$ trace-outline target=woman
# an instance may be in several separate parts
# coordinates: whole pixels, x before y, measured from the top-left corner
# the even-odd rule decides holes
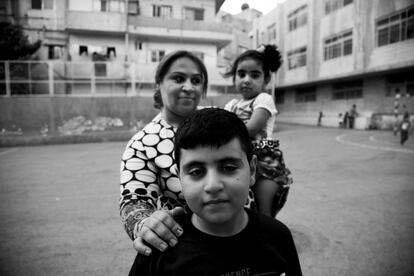
[[[155,76],[156,93],[154,98],[161,112],[129,141],[122,157],[121,168],[121,187],[120,210],[122,221],[126,231],[134,242],[134,246],[138,253],[147,255],[151,254],[151,249],[142,242],[144,241],[161,251],[165,251],[168,246],[173,246],[178,242],[177,238],[182,234],[182,229],[174,220],[173,215],[182,211],[186,204],[181,193],[181,188],[176,171],[176,165],[173,156],[173,140],[177,126],[185,118],[197,109],[201,96],[207,91],[208,81],[207,71],[204,65],[196,56],[186,51],[177,51],[166,56],[159,64]]]

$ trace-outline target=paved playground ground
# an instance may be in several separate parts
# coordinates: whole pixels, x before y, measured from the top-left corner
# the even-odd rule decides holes
[[[276,134],[285,153],[285,159],[293,174],[294,180],[287,204],[277,217],[291,228],[297,245],[304,276],[358,275],[365,276],[391,275],[396,276],[414,275],[414,143],[412,136],[404,146],[399,145],[398,140],[391,132],[375,131],[365,131],[282,125]],[[119,161],[126,142],[120,142],[0,148],[0,275],[127,275],[135,255],[131,242],[121,227],[118,210],[119,184]]]

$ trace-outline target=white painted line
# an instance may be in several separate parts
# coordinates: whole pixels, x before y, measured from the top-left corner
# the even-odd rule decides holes
[[[0,156],[5,155],[12,152],[16,151],[20,148],[13,148],[2,152],[0,152]]]
[[[354,142],[346,141],[347,140],[343,139],[353,133],[346,133],[336,137],[336,141],[341,143],[359,147],[364,148],[376,150],[392,151],[396,152],[409,153],[414,154],[414,150],[399,148],[392,147],[376,146],[364,144],[362,144]]]
[[[387,141],[379,140],[375,137],[378,137],[378,135],[373,135],[369,137],[369,140],[375,142],[379,143],[386,144],[394,146],[396,145],[397,142],[398,144],[399,139],[396,143],[392,143]],[[385,135],[380,135],[383,136]]]

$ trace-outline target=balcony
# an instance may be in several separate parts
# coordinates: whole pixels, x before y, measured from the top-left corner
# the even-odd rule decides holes
[[[84,31],[104,32],[119,33],[125,33],[126,29],[126,16],[124,13],[110,12],[96,12],[74,11],[69,11],[67,17],[67,27],[69,30]]]
[[[145,37],[159,38],[175,40],[180,39],[184,41],[207,42],[216,44],[220,49],[232,41],[233,37],[232,31],[230,27],[225,25],[214,22],[184,20],[168,18],[158,18],[143,16],[128,17],[128,30],[130,34],[134,34],[138,36]]]

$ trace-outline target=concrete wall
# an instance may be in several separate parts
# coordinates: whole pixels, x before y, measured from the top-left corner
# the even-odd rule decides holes
[[[147,96],[135,97],[51,97],[47,96],[33,97],[18,97],[0,98],[0,130],[4,129],[8,130],[20,128],[24,133],[31,132],[39,132],[42,127],[48,125],[50,131],[56,130],[58,126],[63,125],[64,121],[81,115],[88,119],[93,120],[100,116],[115,118],[120,118],[126,127],[139,121],[149,122],[159,111],[154,108],[152,95]],[[200,105],[207,106],[215,106],[222,107],[235,95],[227,94],[228,95],[211,96],[206,99],[202,99]]]
[[[313,102],[299,103],[295,103],[295,89],[285,90],[285,99],[284,103],[277,106],[279,113],[277,121],[311,125],[316,125],[319,111],[323,112],[325,116],[322,121],[322,126],[337,126],[340,120],[338,114],[341,113],[343,114],[350,109],[353,104],[356,104],[359,116],[356,120],[355,127],[359,129],[365,129],[369,128],[373,116],[378,115],[384,117],[393,117],[394,109],[395,96],[385,96],[388,89],[386,77],[382,76],[363,78],[363,98],[343,100],[332,100],[332,88],[331,84],[316,85],[317,101]],[[399,113],[401,114],[406,111],[414,113],[414,99],[409,97],[401,97]]]

